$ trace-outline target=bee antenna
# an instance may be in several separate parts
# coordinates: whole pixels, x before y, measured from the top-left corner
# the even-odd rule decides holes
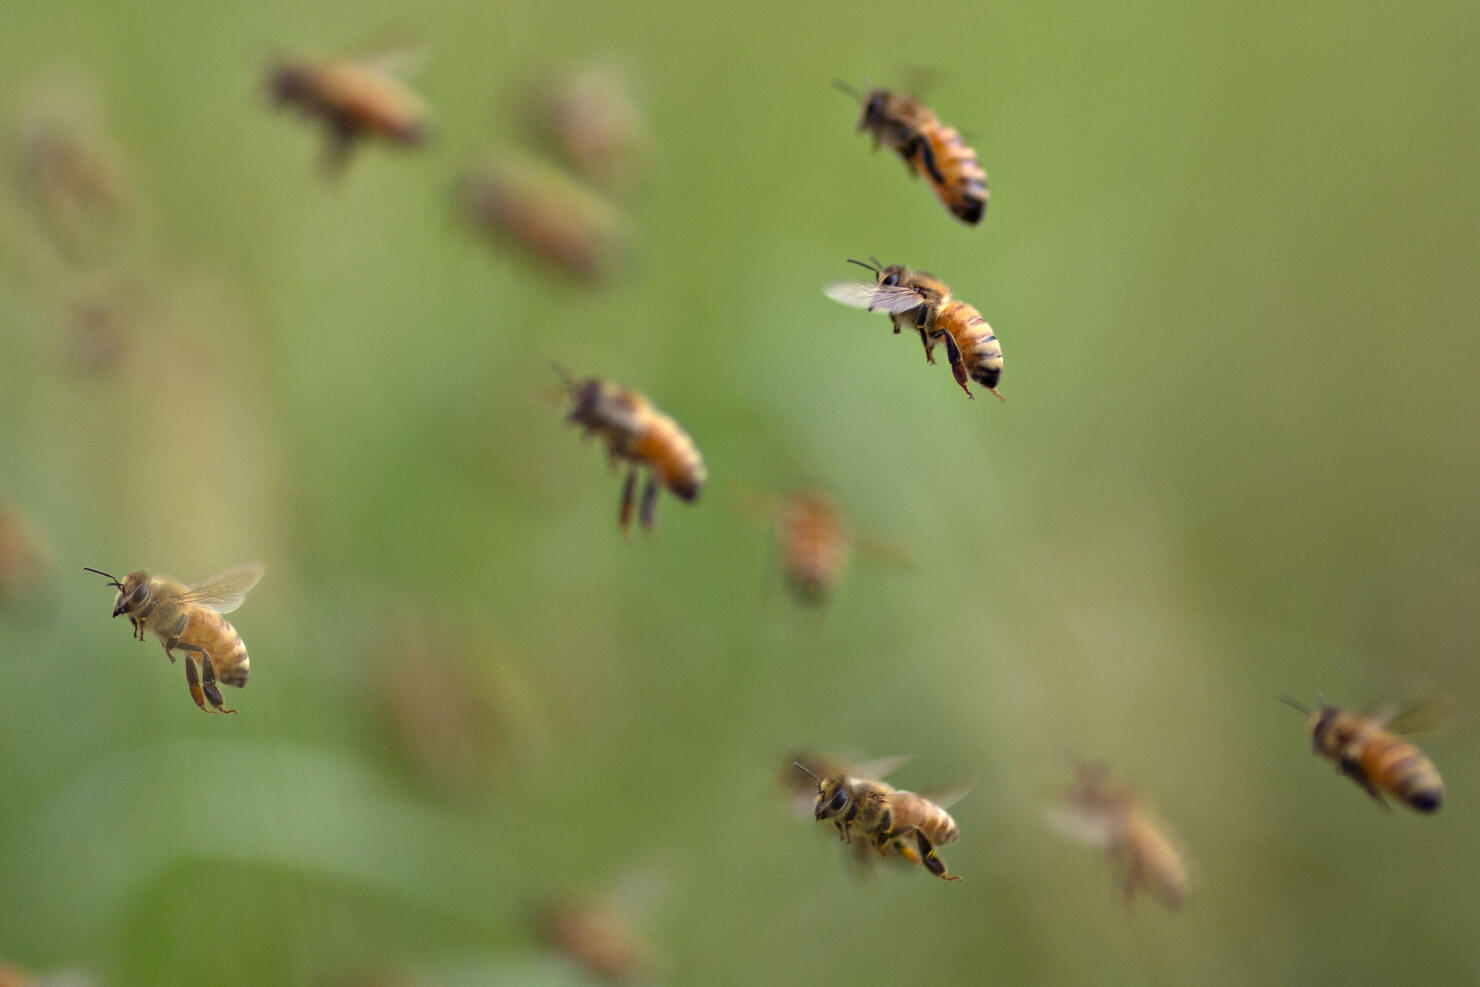
[[[575,390],[575,381],[572,375],[559,363],[553,359],[549,361],[549,365],[554,372],[558,375],[569,390]]]
[[[1304,704],[1286,695],[1281,695],[1280,701],[1294,708],[1304,714],[1308,715],[1313,711]],[[1320,704],[1324,707],[1324,701]]]
[[[820,783],[821,779],[816,774],[799,762],[793,761],[793,765]]]
[[[103,571],[88,567],[83,567],[84,571],[92,572],[103,576],[109,580],[110,584],[122,589],[122,584],[114,576]]]
[[[834,78],[832,81],[832,87],[856,100],[861,100],[862,94],[856,87],[839,79]]]
[[[880,265],[876,258],[872,258],[874,263],[871,265],[862,261],[850,258],[847,262],[855,264],[877,273],[882,269],[882,265]]]

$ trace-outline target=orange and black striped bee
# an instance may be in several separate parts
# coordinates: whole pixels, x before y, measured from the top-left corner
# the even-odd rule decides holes
[[[1133,903],[1136,890],[1144,888],[1165,907],[1175,911],[1187,897],[1189,881],[1185,856],[1172,832],[1128,785],[1112,777],[1107,765],[1096,762],[1077,763],[1077,779],[1045,813],[1048,823],[1070,840],[1106,849],[1122,876],[1127,904]]]
[[[1434,703],[1419,704],[1395,715],[1395,709],[1387,708],[1370,715],[1356,714],[1321,702],[1314,710],[1288,697],[1281,697],[1282,701],[1308,716],[1314,752],[1334,762],[1340,772],[1351,779],[1386,809],[1385,793],[1419,812],[1432,813],[1440,809],[1443,793],[1443,782],[1436,768],[1417,746],[1399,737],[1397,733],[1424,728],[1421,723],[1435,716],[1442,718],[1444,712]]]
[[[833,283],[825,287],[824,294],[842,304],[871,311],[880,309],[891,315],[895,334],[907,327],[919,332],[928,363],[934,363],[933,350],[938,341],[944,343],[954,378],[969,398],[974,397],[967,381],[974,380],[1002,400],[1006,400],[996,389],[1003,371],[1003,355],[999,340],[975,307],[951,297],[950,287],[927,272],[911,270],[901,265],[882,266],[875,258],[872,264],[850,258],[849,262],[873,271],[877,280],[872,284],[853,281]]]
[[[234,611],[260,579],[265,567],[257,563],[233,567],[188,586],[166,576],[153,576],[142,570],[129,573],[122,582],[107,572],[85,567],[85,571],[105,576],[118,591],[112,616],[127,615],[133,625],[135,636],[142,642],[146,629],[158,636],[170,661],[175,662],[175,649],[186,652],[185,667],[190,694],[200,710],[207,711],[206,699],[217,712],[232,713],[236,710],[226,708],[216,682],[244,688],[250,670],[247,649],[238,632],[222,615]]]
[[[318,118],[327,130],[325,165],[332,174],[343,168],[356,141],[370,136],[406,146],[422,144],[430,133],[429,114],[422,100],[393,73],[388,58],[304,57],[277,60],[270,70],[269,87],[277,103],[295,106],[307,116]]]
[[[935,847],[956,842],[959,836],[958,826],[944,807],[916,793],[895,789],[881,780],[859,777],[845,771],[820,777],[799,761],[794,766],[813,777],[818,786],[813,811],[817,821],[831,819],[838,830],[842,841],[851,844],[855,828],[884,857],[896,852],[944,880],[959,880],[960,876],[948,874],[945,863],[935,854]]]
[[[573,404],[567,420],[583,425],[585,435],[598,434],[605,442],[613,465],[624,459],[631,464],[623,489],[618,523],[625,532],[630,527],[638,469],[647,468],[649,477],[641,498],[640,517],[644,529],[651,530],[655,521],[655,505],[660,482],[683,501],[694,502],[708,476],[696,444],[674,419],[656,409],[641,393],[594,377],[577,382],[557,367],[565,382]]]
[[[873,89],[862,96],[858,128],[873,133],[875,149],[885,143],[899,154],[911,174],[924,176],[931,184],[940,200],[951,213],[967,224],[975,225],[981,220],[989,200],[987,177],[974,150],[966,144],[956,129],[943,125],[931,111],[915,98],[894,95],[886,89]],[[837,87],[857,99],[858,91],[838,81]]]

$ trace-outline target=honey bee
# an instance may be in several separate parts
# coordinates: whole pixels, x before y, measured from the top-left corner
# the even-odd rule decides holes
[[[146,630],[156,634],[172,664],[175,660],[175,648],[186,652],[185,670],[191,696],[198,707],[207,713],[206,699],[217,712],[234,713],[235,709],[226,709],[216,682],[243,688],[248,678],[249,660],[246,647],[239,634],[222,615],[236,610],[264,573],[263,565],[255,563],[228,569],[188,586],[166,576],[153,576],[142,570],[129,573],[122,582],[106,572],[84,566],[84,570],[104,576],[118,589],[112,616],[128,615],[137,638],[142,641]]]
[[[585,435],[598,434],[605,442],[613,465],[624,459],[631,464],[623,489],[618,522],[624,532],[630,528],[638,470],[645,467],[650,474],[641,499],[640,516],[643,527],[650,531],[654,525],[656,500],[660,482],[685,502],[695,501],[707,477],[702,458],[692,439],[671,417],[657,410],[641,393],[594,377],[577,382],[557,366],[574,404],[566,420],[582,424]]]
[[[912,863],[919,863],[931,873],[946,880],[959,880],[960,876],[947,874],[945,863],[935,854],[935,847],[953,843],[958,839],[958,827],[945,808],[916,793],[895,789],[882,781],[858,776],[845,772],[820,777],[800,762],[794,762],[796,767],[812,776],[818,785],[813,812],[816,820],[832,819],[842,841],[851,844],[855,828],[885,858],[897,851]]]
[[[422,100],[391,71],[391,57],[360,58],[307,56],[276,60],[269,73],[269,89],[278,104],[296,106],[304,115],[318,118],[327,130],[325,164],[330,173],[342,170],[357,139],[375,137],[407,146],[422,144],[430,134],[429,114]]]
[[[875,151],[885,143],[899,154],[910,174],[924,176],[931,184],[943,205],[957,218],[970,225],[979,223],[988,204],[987,178],[976,153],[966,144],[957,130],[943,125],[932,112],[916,99],[895,95],[884,89],[874,89],[862,96],[858,128],[873,133]],[[854,98],[859,98],[858,90],[837,81],[836,86]]]
[[[906,327],[919,332],[928,363],[935,363],[933,352],[938,341],[944,343],[954,378],[969,398],[974,398],[967,379],[974,380],[1002,400],[1006,399],[995,389],[1002,375],[1003,357],[1000,343],[991,328],[973,306],[952,298],[950,288],[934,276],[899,265],[882,266],[875,258],[871,264],[849,258],[851,262],[874,272],[876,279],[874,284],[854,281],[832,283],[824,288],[826,296],[843,304],[870,311],[881,310],[889,314],[896,334]]]
[[[568,898],[552,902],[538,910],[535,916],[536,927],[542,938],[554,949],[603,982],[615,983],[649,979],[663,967],[663,959],[652,944],[639,930],[634,917],[616,903],[587,899]]]
[[[480,231],[514,243],[559,268],[587,281],[598,281],[608,274],[627,239],[621,215],[598,195],[550,171],[504,164],[472,170],[461,179],[456,192],[461,210]]]
[[[1117,869],[1123,873],[1125,899],[1131,905],[1138,888],[1143,888],[1168,909],[1177,910],[1187,896],[1189,880],[1185,858],[1171,832],[1124,783],[1112,778],[1108,766],[1101,763],[1078,763],[1076,782],[1065,791],[1061,800],[1046,811],[1047,821],[1066,838],[1107,849]]]
[[[1384,808],[1388,808],[1384,793],[1420,812],[1434,813],[1442,803],[1443,782],[1433,764],[1418,747],[1400,738],[1397,733],[1423,729],[1431,717],[1442,718],[1445,711],[1434,702],[1418,704],[1395,716],[1395,709],[1385,708],[1372,715],[1362,715],[1326,705],[1322,699],[1314,710],[1288,697],[1281,697],[1282,701],[1308,716],[1314,752],[1332,761],[1340,771],[1355,782]]]
[[[802,604],[815,605],[824,601],[834,587],[847,564],[852,545],[852,533],[846,517],[830,497],[816,489],[798,489],[778,499],[773,515],[781,552],[784,580],[793,597]]]
[[[637,178],[649,153],[647,128],[624,73],[612,67],[593,66],[543,83],[530,101],[529,114],[534,133],[569,162],[583,177],[610,189],[629,188]]]

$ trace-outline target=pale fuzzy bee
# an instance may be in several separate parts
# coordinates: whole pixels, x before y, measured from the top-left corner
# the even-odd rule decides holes
[[[613,68],[596,66],[562,76],[541,85],[530,101],[531,124],[537,135],[567,160],[584,178],[608,188],[621,189],[632,186],[650,155],[648,129],[624,73]]]
[[[136,637],[142,641],[146,630],[157,636],[171,662],[175,662],[175,649],[186,652],[185,670],[191,696],[200,709],[209,712],[206,699],[217,712],[234,713],[234,709],[226,709],[217,682],[238,687],[246,685],[249,669],[248,651],[239,634],[222,616],[237,609],[265,571],[261,564],[253,563],[228,569],[188,586],[166,576],[153,576],[142,570],[129,573],[122,582],[104,571],[84,567],[86,571],[105,576],[118,590],[112,616],[128,615]]]
[[[708,477],[701,456],[691,437],[671,417],[659,411],[640,393],[596,377],[577,382],[557,366],[573,402],[567,420],[582,425],[586,435],[600,435],[614,465],[623,460],[631,463],[622,493],[619,523],[624,532],[631,526],[638,469],[645,468],[650,474],[641,499],[640,516],[643,527],[649,530],[654,526],[656,499],[660,484],[685,501],[694,502]]]
[[[455,188],[458,207],[474,228],[581,279],[597,283],[610,274],[623,253],[629,237],[622,216],[598,194],[549,169],[503,161],[486,164],[466,173]]]
[[[1288,697],[1282,697],[1282,701],[1308,716],[1314,752],[1332,761],[1340,772],[1350,778],[1386,809],[1385,793],[1418,812],[1437,813],[1443,799],[1443,782],[1436,768],[1417,746],[1399,737],[1399,733],[1431,728],[1447,720],[1452,714],[1445,700],[1431,700],[1405,709],[1401,714],[1389,706],[1371,715],[1357,714],[1320,702],[1314,710]]]
[[[295,107],[305,115],[316,119],[326,128],[327,140],[324,160],[327,172],[341,172],[356,142],[371,137],[407,147],[423,143],[430,134],[429,112],[421,99],[396,74],[405,59],[404,50],[391,53],[359,59],[341,56],[303,56],[276,59],[269,72],[269,89],[277,103]]]
[[[933,351],[938,341],[944,343],[954,378],[969,398],[973,396],[967,380],[974,380],[1002,400],[1006,399],[995,389],[1002,376],[1003,360],[1001,345],[992,329],[973,306],[952,298],[950,288],[934,276],[899,265],[882,266],[876,259],[871,264],[849,258],[851,262],[874,272],[876,279],[872,284],[854,281],[831,283],[824,288],[824,294],[842,304],[870,311],[879,310],[889,314],[896,334],[907,327],[919,333],[928,363],[934,363]]]
[[[858,129],[872,132],[875,151],[884,144],[897,151],[911,175],[925,176],[944,206],[959,219],[971,226],[980,222],[988,203],[987,177],[975,151],[966,144],[957,130],[942,124],[933,113],[917,99],[896,95],[885,89],[873,89],[862,96]],[[836,81],[835,86],[855,98],[859,98],[858,90]]]
[[[896,852],[944,880],[960,880],[959,876],[948,874],[945,863],[935,853],[935,847],[956,842],[959,836],[958,827],[944,806],[913,792],[896,789],[881,780],[857,776],[845,771],[821,777],[798,761],[794,766],[813,777],[817,785],[813,816],[818,821],[832,819],[843,842],[852,843],[855,830],[883,857]]]
[[[1144,889],[1170,911],[1179,908],[1188,894],[1189,880],[1185,856],[1173,834],[1128,785],[1113,777],[1107,764],[1082,761],[1076,765],[1077,778],[1045,812],[1045,818],[1056,831],[1072,840],[1106,849],[1122,878],[1127,905],[1131,904],[1138,889]]]

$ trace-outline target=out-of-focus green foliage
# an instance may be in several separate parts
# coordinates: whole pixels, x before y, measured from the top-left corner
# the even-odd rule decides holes
[[[1480,978],[1474,929],[1480,542],[1477,436],[1480,22],[1472,4],[725,5],[315,4],[35,3],[8,10],[0,46],[0,493],[40,543],[0,602],[0,961],[117,984],[570,983],[582,975],[538,941],[534,911],[565,895],[609,897],[663,958],[648,975],[678,983],[1454,983]],[[518,102],[530,82],[595,61],[620,65],[634,81],[655,151],[646,177],[617,201],[632,238],[625,268],[595,287],[479,239],[451,207],[456,176],[487,154],[538,155]],[[829,832],[791,811],[778,778],[790,750],[916,757],[890,779],[912,789],[968,783],[948,886],[915,869],[856,883]],[[434,109],[436,140],[420,151],[361,146],[338,183],[319,174],[320,134],[267,103],[263,72],[274,50],[342,50],[389,31],[425,51],[415,86]],[[154,641],[130,642],[95,568],[162,570],[188,579],[256,558],[269,572],[233,620],[252,650],[252,679],[232,717],[202,716]],[[692,432],[711,482],[694,507],[664,496],[657,536],[624,541],[614,528],[620,478],[562,422],[549,360],[638,387]],[[1352,705],[1450,692],[1471,715],[1424,744],[1448,780],[1448,803],[1433,819],[1379,808],[1310,753],[1302,724],[1277,696]],[[1152,798],[1192,850],[1196,887],[1183,912],[1123,907],[1105,861],[1044,827],[1042,805],[1071,776],[1065,753],[1108,759]],[[933,270],[982,311],[1004,342],[1006,403],[967,400],[910,337],[819,293],[869,253]],[[981,153],[993,199],[979,229],[957,224],[886,152],[872,154],[830,79],[906,85],[922,67],[929,103]],[[899,548],[908,565],[859,558],[821,617],[788,607],[754,498],[806,481],[833,491],[862,535]],[[26,164],[36,121],[61,119],[94,143],[107,174],[87,212],[51,213]]]

